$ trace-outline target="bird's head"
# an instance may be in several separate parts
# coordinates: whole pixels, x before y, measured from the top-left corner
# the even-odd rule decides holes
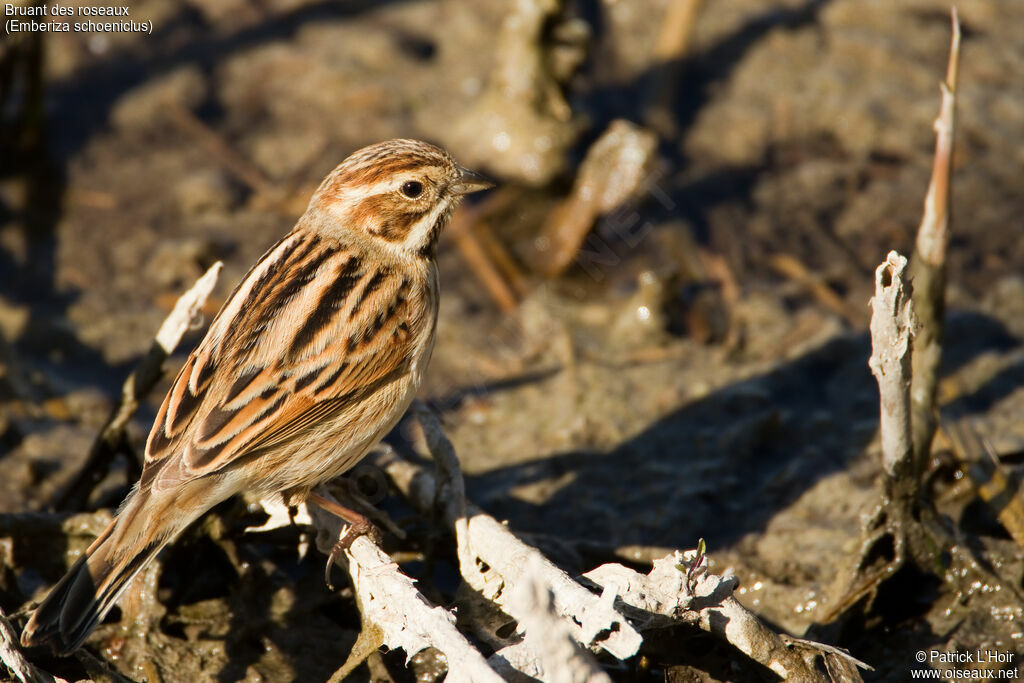
[[[349,237],[356,235],[403,255],[432,258],[435,254],[437,242],[453,211],[464,195],[492,187],[493,183],[455,163],[446,151],[425,142],[407,139],[396,139],[367,146],[351,154],[326,178],[314,195],[306,217],[315,221],[320,232],[344,231]]]

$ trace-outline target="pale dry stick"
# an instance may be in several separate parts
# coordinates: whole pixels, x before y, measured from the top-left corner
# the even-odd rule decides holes
[[[910,273],[914,283],[914,306],[920,325],[915,342],[911,396],[914,460],[916,475],[921,476],[927,464],[937,424],[936,396],[942,352],[946,275],[946,257],[949,240],[952,159],[955,128],[955,112],[958,83],[959,54],[961,34],[957,12],[954,6],[951,13],[952,35],[946,78],[941,85],[942,99],[939,115],[935,122],[936,142],[931,180],[924,204],[924,212],[917,236]]]
[[[600,667],[590,652],[582,648],[576,640],[568,622],[556,612],[551,591],[544,583],[543,568],[536,557],[525,567],[522,581],[511,588],[510,602],[515,606],[513,611],[523,616],[518,629],[524,633],[524,641],[504,647],[487,660],[506,678],[510,678],[513,671],[547,683],[611,683],[611,678]]]
[[[659,62],[663,62],[683,57],[688,52],[697,18],[702,4],[702,0],[674,0],[669,3],[653,53],[654,59]]]
[[[137,410],[140,402],[146,397],[163,375],[163,366],[168,357],[174,352],[186,332],[201,320],[201,311],[217,282],[223,263],[218,261],[187,291],[179,297],[173,309],[161,325],[147,354],[136,366],[123,383],[121,400],[112,412],[90,449],[82,468],[57,500],[54,507],[61,510],[78,510],[84,506],[93,489],[107,474],[111,462],[124,442],[127,425]]]
[[[803,287],[821,304],[844,319],[848,325],[854,328],[860,328],[864,322],[864,317],[862,313],[851,306],[819,277],[810,271],[805,264],[798,259],[788,254],[777,254],[770,259],[769,264],[777,272]]]
[[[650,187],[650,171],[656,160],[657,138],[652,132],[623,119],[615,119],[590,147],[577,173],[570,195],[552,210],[542,226],[535,255],[536,267],[548,277],[559,276],[572,265],[599,218],[613,214]]]
[[[383,644],[392,649],[401,648],[408,658],[429,647],[437,648],[446,657],[449,669],[446,680],[497,683],[503,680],[488,664],[480,652],[473,647],[455,627],[455,617],[448,609],[433,605],[415,588],[413,579],[403,574],[398,566],[368,535],[356,537],[346,552],[338,555],[336,562],[348,571],[365,628],[376,629]],[[338,539],[344,523],[339,518],[317,506],[310,506],[309,510],[318,533],[316,543],[321,552],[329,554]]]
[[[870,303],[872,310],[870,329],[872,348],[869,366],[879,385],[880,401],[880,435],[883,467],[889,486],[898,489],[888,491],[902,499],[917,497],[912,464],[913,450],[910,409],[911,363],[915,322],[911,284],[906,281],[907,259],[894,251],[890,251],[886,259],[875,271],[875,294]]]
[[[508,313],[518,306],[517,296],[491,260],[480,241],[472,230],[472,217],[465,212],[461,212],[454,217],[449,232],[464,261],[503,313]]]
[[[608,598],[595,595],[575,581],[534,548],[524,543],[505,526],[463,498],[464,503],[445,503],[445,523],[455,528],[460,557],[460,571],[468,584],[511,616],[521,621],[524,615],[516,613],[516,605],[510,603],[508,589],[526,580],[525,567],[534,562],[538,565],[537,575],[552,592],[556,612],[570,624],[576,639],[586,647],[599,646],[622,661],[638,652],[643,637],[612,606]],[[423,429],[429,449],[435,458],[445,502],[452,492],[464,491],[461,471],[453,448],[436,418],[427,410],[418,408],[416,415]],[[424,510],[432,510],[439,490],[435,477],[407,461],[394,457],[383,463],[384,470],[415,507]],[[453,517],[465,505],[464,517]],[[488,568],[481,572],[480,562]]]
[[[65,679],[54,676],[40,669],[25,658],[18,647],[19,637],[15,630],[8,620],[2,608],[0,608],[0,666],[0,674],[2,674],[4,665],[15,679],[23,683],[68,683]]]
[[[505,247],[491,229],[490,225],[485,221],[478,221],[475,226],[474,235],[493,262],[498,271],[502,274],[517,297],[522,298],[529,292],[529,284],[524,273]]]
[[[672,104],[678,91],[678,85],[682,69],[682,63],[689,51],[697,19],[704,0],[671,0],[667,8],[664,20],[652,55],[653,61],[659,70],[651,85],[646,120],[648,124],[667,137],[675,133],[675,117],[672,112]]]
[[[779,635],[732,597],[736,584],[736,577],[723,577],[703,570],[686,571],[697,556],[697,551],[676,552],[656,561],[650,573],[644,575],[618,564],[605,564],[585,574],[586,578],[618,595],[618,599],[630,608],[629,617],[643,630],[665,627],[675,623],[685,623],[699,628],[730,644],[749,658],[764,665],[785,680],[810,681],[827,681],[831,679],[816,671],[814,659],[821,657],[830,664],[829,669],[841,669],[847,676],[831,680],[860,681],[856,668],[872,668],[842,651],[829,646]]]

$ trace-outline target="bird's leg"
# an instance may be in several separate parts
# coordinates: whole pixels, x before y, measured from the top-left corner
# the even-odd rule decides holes
[[[379,537],[379,533],[369,518],[357,512],[319,494],[310,491],[306,501],[311,502],[348,523],[348,526],[332,548],[325,569],[325,583],[329,589],[333,591],[333,586],[330,580],[331,567],[338,556],[350,547],[357,537],[368,534],[375,539]]]

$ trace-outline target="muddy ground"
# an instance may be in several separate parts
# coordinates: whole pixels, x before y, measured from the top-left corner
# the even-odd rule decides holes
[[[840,577],[856,561],[863,518],[878,501],[877,388],[869,372],[866,326],[874,268],[891,248],[910,254],[931,167],[935,118],[949,44],[948,5],[937,0],[728,1],[704,3],[686,57],[660,64],[652,57],[669,1],[574,1],[545,23],[540,46],[524,38],[513,53],[536,67],[502,75],[498,66],[512,47],[497,39],[512,2],[307,2],[303,0],[142,0],[131,4],[132,18],[153,21],[153,35],[53,34],[40,43],[5,35],[2,55],[16,76],[4,82],[0,217],[0,512],[45,511],[75,473],[130,371],[180,292],[218,258],[225,262],[218,303],[267,246],[288,230],[316,182],[353,149],[380,139],[413,135],[445,144],[458,160],[492,174],[502,186],[472,207],[522,275],[518,307],[501,312],[449,239],[440,248],[443,294],[436,352],[421,396],[440,410],[465,468],[470,498],[546,548],[570,571],[585,571],[630,545],[640,558],[706,539],[716,571],[737,573],[742,601],[777,627],[799,636],[813,627],[876,668],[867,680],[906,681],[918,650],[992,650],[1024,656],[1021,550],[949,464],[948,444],[938,440],[930,492],[960,534],[1002,581],[959,583],[909,574],[882,593],[870,615],[854,626],[830,631],[819,623],[844,590]],[[1024,462],[1024,197],[1020,180],[1024,157],[1024,3],[967,0],[959,5],[964,31],[955,161],[946,348],[941,398],[948,414],[972,418],[1011,470]],[[269,541],[244,535],[245,509],[222,509],[239,565],[201,529],[166,552],[157,595],[168,613],[154,620],[143,654],[124,645],[112,624],[101,629],[88,646],[134,679],[323,681],[341,664],[360,626],[354,604],[323,587],[320,556],[296,559],[297,533]],[[565,193],[589,144],[617,117],[632,120],[658,132],[658,164],[625,218],[598,229],[600,244],[558,278],[543,277],[535,266],[540,225]],[[0,529],[0,605],[9,614],[43,593],[64,568],[63,554],[88,540],[89,529],[65,533],[48,517]],[[618,680],[770,680],[723,647],[680,633],[675,657],[609,669]],[[446,542],[392,496],[385,504],[414,539],[392,547],[415,559],[403,565],[436,600],[451,602],[455,585]],[[121,462],[86,507],[114,507],[126,492],[131,471]],[[780,258],[801,263],[843,302],[830,306],[779,267]],[[166,379],[130,425],[131,444],[140,450]],[[40,663],[67,677],[84,676],[79,661],[41,658]],[[501,100],[503,76],[536,96]],[[189,121],[197,120],[231,151],[219,153]],[[32,57],[40,47],[45,66],[41,83],[32,84]],[[397,652],[384,658],[395,676],[407,675]],[[198,330],[167,365],[175,370]],[[503,125],[513,134],[511,147],[494,134]]]

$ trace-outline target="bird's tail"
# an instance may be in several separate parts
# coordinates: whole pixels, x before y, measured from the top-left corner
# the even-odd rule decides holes
[[[58,654],[67,654],[78,648],[107,614],[134,578],[175,534],[161,534],[155,537],[145,523],[149,515],[141,513],[144,496],[133,496],[124,509],[75,563],[36,609],[22,633],[21,642],[26,647],[50,643]]]

